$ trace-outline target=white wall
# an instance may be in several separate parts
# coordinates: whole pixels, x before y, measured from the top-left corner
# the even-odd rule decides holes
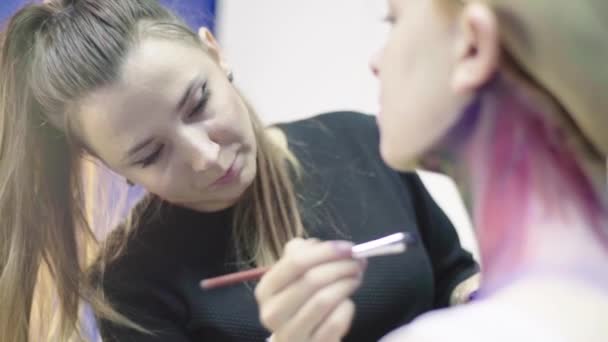
[[[303,118],[326,111],[351,109],[374,114],[377,109],[377,84],[368,67],[370,57],[383,42],[387,28],[381,19],[386,15],[385,0],[220,0],[218,8],[218,37],[235,75],[235,81],[252,103],[265,122],[272,123]],[[477,255],[477,249],[469,220],[453,182],[444,176],[421,172],[424,181],[436,200],[456,225],[463,245]]]
[[[258,110],[268,122],[290,120],[325,111],[340,109],[357,109],[375,113],[377,105],[375,83],[368,67],[368,55],[381,40],[383,28],[381,24],[383,9],[377,5],[385,1],[354,0],[221,0],[218,10],[218,35],[229,61],[233,65],[236,82],[250,98]]]

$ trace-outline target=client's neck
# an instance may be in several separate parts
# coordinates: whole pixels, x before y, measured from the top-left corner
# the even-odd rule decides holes
[[[468,185],[468,205],[472,212],[481,251],[484,285],[490,291],[505,284],[527,272],[562,272],[583,275],[590,267],[608,264],[607,209],[605,199],[605,163],[586,149],[572,142],[574,133],[531,107],[529,98],[525,98],[496,87],[486,90],[464,115],[461,123],[454,128],[449,137],[453,153],[454,173],[457,183]]]

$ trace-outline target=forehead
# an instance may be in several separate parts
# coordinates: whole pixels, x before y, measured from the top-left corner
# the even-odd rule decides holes
[[[87,145],[95,151],[101,159],[111,164],[123,156],[126,150],[133,144],[149,137],[167,124],[167,120],[174,114],[177,103],[193,78],[209,74],[216,66],[200,46],[158,39],[146,39],[134,48],[128,55],[121,69],[120,77],[116,82],[93,91],[80,104],[80,112],[77,118],[77,132]]]
[[[211,67],[213,63],[204,50],[202,44],[196,45],[183,41],[170,41],[166,39],[154,38],[149,38],[144,40],[135,47],[127,57],[121,70],[121,75],[120,84],[128,86],[136,85],[144,83],[153,84],[156,82],[169,81],[173,81],[184,73],[190,72],[192,68]]]

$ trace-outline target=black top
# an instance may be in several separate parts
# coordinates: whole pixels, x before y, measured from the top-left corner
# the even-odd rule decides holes
[[[278,126],[286,133],[290,148],[303,166],[305,178],[296,188],[303,198],[303,221],[310,235],[321,239],[349,239],[356,243],[363,242],[401,231],[413,233],[421,242],[403,254],[370,259],[361,288],[355,293],[356,315],[350,332],[344,341],[376,341],[382,336],[428,310],[446,306],[453,288],[478,270],[470,254],[462,249],[453,226],[429,195],[415,173],[400,174],[389,169],[380,158],[378,131],[373,117],[356,113],[339,112]],[[252,286],[245,284],[208,291],[201,291],[198,285],[201,279],[235,271],[232,253],[232,243],[229,226],[230,210],[209,214],[167,205],[160,216],[144,220],[139,232],[129,242],[126,253],[107,268],[103,284],[107,295],[122,313],[156,333],[151,337],[101,321],[103,341],[262,341],[271,334],[260,325]]]

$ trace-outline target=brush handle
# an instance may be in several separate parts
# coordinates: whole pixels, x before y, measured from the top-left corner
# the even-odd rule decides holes
[[[211,289],[225,286],[247,281],[256,280],[262,277],[271,267],[261,267],[243,271],[229,274],[217,277],[206,279],[201,282],[200,285],[203,289]]]
[[[357,245],[352,247],[352,257],[356,259],[366,259],[372,257],[402,253],[406,250],[408,245],[412,244],[416,241],[411,234],[402,233],[398,233],[386,237]],[[222,287],[242,282],[260,279],[271,267],[260,267],[252,269],[203,280],[200,285],[204,290]]]

